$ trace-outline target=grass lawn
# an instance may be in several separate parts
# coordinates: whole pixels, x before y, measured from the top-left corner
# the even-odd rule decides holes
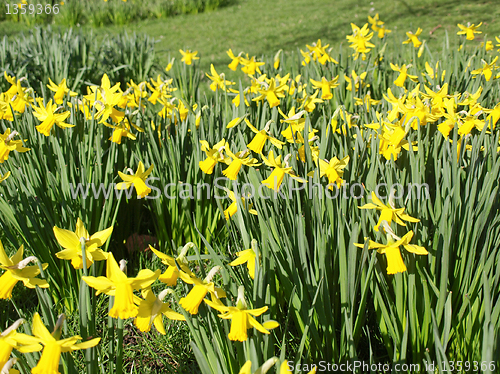
[[[201,68],[206,71],[212,62],[218,70],[227,71],[228,58],[225,52],[231,47],[236,54],[241,51],[258,56],[264,55],[271,56],[281,49],[287,52],[293,52],[321,38],[323,42],[335,47],[346,41],[345,36],[351,33],[351,21],[361,26],[367,22],[367,16],[379,13],[386,26],[401,37],[392,40],[402,40],[406,31],[415,31],[420,26],[423,30],[421,39],[425,39],[432,47],[442,42],[445,32],[456,38],[457,23],[484,23],[481,27],[483,34],[477,36],[474,43],[479,43],[486,35],[490,41],[500,34],[500,23],[494,21],[500,17],[500,8],[494,5],[494,1],[436,0],[422,0],[418,2],[385,0],[374,1],[324,0],[309,1],[305,0],[239,0],[236,4],[211,12],[188,15],[181,15],[174,18],[144,21],[124,26],[113,26],[100,28],[93,31],[100,38],[110,34],[129,32],[145,33],[158,40],[157,50],[163,58],[166,66],[168,54],[180,60],[179,49],[198,50],[201,57]],[[0,35],[7,35],[14,38],[18,32],[29,30],[28,26],[7,22],[0,22]],[[91,31],[89,27],[82,27],[87,32]]]

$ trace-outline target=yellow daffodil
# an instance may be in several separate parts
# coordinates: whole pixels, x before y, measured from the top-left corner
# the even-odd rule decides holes
[[[401,126],[399,122],[395,124],[384,122],[381,133],[379,135],[380,142],[379,145],[379,153],[383,155],[387,160],[391,160],[391,156],[396,161],[402,149],[409,150],[409,142],[403,138],[407,135],[409,128],[409,124],[405,127]],[[416,145],[417,143],[416,141],[411,143],[415,151],[418,149]],[[415,123],[416,121],[412,122]]]
[[[346,81],[348,82],[348,85],[345,90],[352,91],[354,84],[354,88],[356,92],[357,91],[362,87],[369,87],[369,83],[368,86],[364,81],[367,75],[367,72],[364,72],[359,75],[358,76],[354,70],[352,70],[351,74],[351,78],[346,75],[344,76]]]
[[[384,24],[379,18],[379,14],[377,13],[374,17],[368,16],[368,21],[371,25],[371,29],[376,32],[377,32],[379,38],[382,39],[384,38],[385,34],[387,34],[391,32],[391,30],[387,29]]]
[[[228,307],[222,304],[218,298],[213,301],[205,299],[206,304],[222,313],[218,316],[223,319],[231,319],[232,321],[230,330],[228,337],[230,340],[242,342],[248,340],[248,335],[247,330],[253,328],[264,334],[271,334],[268,330],[280,326],[276,321],[269,320],[262,324],[261,324],[251,316],[260,316],[268,310],[267,306],[256,309],[247,309],[247,304],[244,297],[244,287],[240,286],[238,290],[238,295],[236,307]]]
[[[32,368],[31,374],[55,374],[59,373],[59,364],[61,353],[74,351],[83,349],[87,349],[95,346],[100,342],[101,338],[96,338],[80,343],[76,344],[77,341],[83,339],[79,336],[75,336],[63,339],[59,339],[64,318],[64,315],[60,316],[52,335],[44,325],[38,313],[34,313],[32,324],[32,330],[33,334],[44,347],[41,357],[36,367]],[[29,352],[38,351],[43,348],[39,345],[20,348],[22,352]]]
[[[133,291],[145,288],[151,285],[159,276],[161,270],[152,271],[148,269],[144,269],[139,272],[136,278],[128,278],[122,269],[125,270],[125,266],[120,267],[117,263],[112,253],[109,253],[107,260],[106,272],[106,276],[95,277],[89,276],[83,276],[82,280],[86,282],[89,286],[97,290],[96,294],[104,293],[109,296],[114,296],[114,302],[113,306],[109,311],[109,317],[124,319],[134,317],[138,315],[138,307],[134,304]]]
[[[47,84],[47,86],[51,91],[55,92],[54,96],[54,100],[56,104],[62,104],[63,102],[64,97],[69,93],[70,97],[74,97],[77,96],[77,93],[70,90],[67,86],[66,82],[66,78],[63,79],[59,85],[55,84],[49,77],[49,83],[51,84]]]
[[[262,81],[258,81],[261,87],[257,90],[261,95],[253,99],[253,101],[262,101],[265,99],[267,100],[271,108],[277,106],[281,103],[279,99],[286,96],[282,93],[285,89],[285,83],[280,82],[277,86],[275,78],[271,78],[269,82]]]
[[[343,170],[347,165],[349,161],[349,155],[340,160],[336,157],[333,157],[330,161],[319,159],[320,173],[320,177],[326,176],[329,181],[329,189],[333,190],[333,185],[336,184],[338,189],[345,182],[342,178],[343,174]]]
[[[2,163],[9,158],[9,153],[14,150],[21,153],[26,152],[30,150],[29,148],[25,148],[22,144],[22,140],[12,140],[19,133],[16,131],[12,131],[8,127],[3,134],[0,134],[0,163]]]
[[[368,23],[361,28],[351,22],[352,33],[354,34],[346,36],[347,40],[352,44],[349,47],[355,50],[354,56],[354,60],[358,59],[361,54],[362,60],[366,60],[366,53],[371,52],[369,51],[376,46],[372,43],[370,41],[373,36],[373,32],[369,32]]]
[[[215,275],[219,270],[221,266],[214,266],[204,280],[198,278],[193,275],[188,274],[184,272],[179,272],[179,277],[186,283],[195,285],[193,287],[186,297],[181,298],[179,304],[188,312],[193,315],[197,314],[200,305],[208,292],[216,299],[226,297],[225,291],[215,286],[212,280]]]
[[[418,77],[407,73],[407,68],[411,66],[412,65],[406,65],[404,64],[400,67],[391,63],[390,62],[391,69],[400,73],[398,77],[394,82],[395,85],[399,87],[404,87],[404,84],[406,80],[406,78],[408,78],[415,82],[418,82]]]
[[[172,290],[167,289],[161,292],[157,298],[149,286],[141,291],[143,299],[138,299],[138,313],[134,321],[135,326],[142,332],[149,332],[153,323],[160,334],[165,335],[166,333],[162,318],[163,315],[172,320],[176,320],[185,321],[185,317],[181,314],[174,311],[170,308],[168,303],[163,302],[164,297]]]
[[[231,152],[228,146],[225,149],[227,154],[232,160],[228,167],[223,171],[223,175],[232,180],[236,180],[239,172],[242,166],[243,165],[251,167],[255,167],[261,165],[256,158],[249,157],[245,157],[250,153],[249,150],[245,150],[241,151],[236,154]]]
[[[150,78],[150,82],[146,83],[147,88],[152,91],[148,101],[155,105],[159,99],[163,99],[163,100],[171,98],[173,96],[169,94],[177,89],[169,86],[173,83],[173,79],[167,79],[163,80],[159,74],[157,79]]]
[[[182,57],[181,61],[185,63],[187,65],[191,65],[193,61],[193,60],[197,60],[200,58],[196,56],[198,52],[198,51],[191,52],[189,49],[185,51],[181,50],[179,50],[179,51],[183,57]]]
[[[33,289],[37,286],[41,288],[48,288],[49,286],[46,280],[34,278],[41,273],[39,266],[36,264],[38,259],[34,256],[30,256],[23,260],[24,248],[22,244],[16,253],[12,257],[8,257],[4,249],[3,245],[0,240],[0,269],[4,270],[4,272],[0,278],[0,299],[10,299],[12,295],[12,290],[19,281],[22,281],[26,287]],[[41,268],[44,270],[48,267],[48,264],[44,263]],[[37,265],[28,266],[32,261]]]
[[[280,56],[283,52],[283,50],[281,48],[275,55],[273,61],[273,65],[274,69],[278,69],[280,65]]]
[[[133,185],[139,197],[143,198],[149,194],[151,190],[145,183],[149,175],[153,171],[154,163],[145,171],[143,170],[145,169],[142,161],[140,161],[137,170],[134,175],[133,170],[129,169],[130,175],[125,174],[119,171],[117,172],[124,182],[117,184],[115,188],[118,190],[127,189]]]
[[[123,106],[123,103],[126,98],[120,88],[120,83],[117,83],[111,87],[111,83],[107,74],[105,73],[101,79],[101,86],[92,86],[88,87],[88,94],[83,97],[89,102],[91,106],[95,107],[97,111],[95,114],[95,118],[100,118],[99,124],[105,123],[110,117],[114,123],[120,123],[125,118],[125,114],[114,107],[119,106]]]
[[[309,113],[313,112],[316,107],[317,102],[318,103],[323,103],[323,100],[317,97],[319,93],[319,90],[316,90],[312,95],[308,95],[304,89],[303,92],[303,98],[298,100],[298,101],[302,102],[301,106],[298,108],[306,110]]]
[[[230,49],[226,52],[231,59],[232,60],[230,64],[228,66],[231,70],[236,71],[236,70],[238,66],[241,62],[242,57],[241,56],[243,52],[241,52],[237,55],[239,56],[235,56],[231,49]]]
[[[266,63],[256,61],[255,56],[254,56],[249,59],[243,58],[240,59],[240,62],[243,66],[241,70],[244,73],[251,76],[255,74],[255,72],[258,72],[259,74],[263,74],[262,73],[259,68],[259,67],[264,65]]]
[[[287,128],[281,132],[281,135],[286,138],[288,142],[293,143],[303,143],[304,139],[302,133],[304,129],[305,125],[305,118],[302,118],[302,115],[306,113],[305,109],[295,114],[295,107],[292,107],[287,115],[282,112],[280,108],[277,109],[284,118],[285,119],[279,120],[283,123],[290,124]]]
[[[483,66],[482,68],[471,71],[471,74],[475,76],[478,75],[482,75],[485,77],[486,81],[488,81],[492,78],[493,72],[493,71],[497,69],[496,63],[499,57],[497,56],[490,62],[492,63],[488,63],[484,60],[482,60]]]
[[[13,349],[21,350],[23,346],[28,347],[32,349],[41,349],[41,346],[38,344],[39,340],[35,337],[27,335],[22,333],[19,333],[15,330],[26,320],[22,319],[19,319],[10,326],[0,334],[0,369],[4,367],[8,362]]]
[[[477,26],[473,24],[467,23],[467,26],[461,24],[457,24],[457,25],[460,29],[461,30],[457,32],[457,35],[466,35],[466,39],[469,40],[474,40],[475,36],[474,34],[480,34],[483,32],[477,30],[482,24],[482,22],[477,25]]]
[[[324,66],[328,62],[332,62],[338,65],[338,62],[332,58],[329,54],[332,48],[331,47],[328,51],[326,50],[329,46],[329,44],[322,46],[322,42],[320,38],[319,40],[311,45],[306,45],[309,51],[308,52],[309,56],[311,56],[313,61],[317,61]]]
[[[365,98],[354,98],[355,105],[359,106],[363,105],[367,108],[368,112],[372,106],[375,105],[379,104],[381,101],[379,100],[375,100],[371,98],[370,92],[369,92],[363,97]]]
[[[165,68],[165,71],[168,72],[172,69],[175,59],[176,58],[172,58]]]
[[[263,365],[258,368],[253,374],[266,374],[275,364],[278,360],[278,358],[277,357],[273,357],[265,361]],[[241,368],[238,374],[252,374],[252,363],[249,359]],[[282,374],[281,371],[280,374]]]
[[[236,196],[234,192],[229,190],[226,188],[223,189],[227,193],[229,198],[232,202],[227,209],[224,210],[224,215],[227,221],[228,219],[234,215],[237,211],[237,201]],[[248,212],[251,214],[256,215],[258,214],[256,210],[255,209],[251,209],[252,205],[251,203],[248,207]],[[241,202],[244,208],[246,205],[246,200],[244,196],[241,196]]]
[[[60,113],[55,113],[62,107],[58,107],[56,103],[52,104],[52,98],[44,108],[43,103],[43,98],[37,98],[36,100],[39,106],[33,106],[34,111],[33,115],[42,123],[36,127],[39,132],[48,137],[52,128],[55,124],[61,128],[66,128],[73,127],[75,126],[64,122],[70,115],[70,112],[68,111]]]
[[[257,245],[256,244],[255,238],[252,242],[252,247],[248,249],[235,253],[239,257],[228,264],[231,266],[236,266],[241,265],[246,263],[249,275],[253,280],[255,277],[256,254],[253,248],[253,245]]]
[[[90,236],[79,217],[76,224],[76,228],[74,232],[54,226],[53,228],[54,234],[58,242],[65,250],[56,253],[57,258],[67,260],[71,260],[72,266],[76,269],[83,269],[82,248],[82,242],[85,246],[86,262],[87,269],[95,261],[107,260],[108,254],[100,249],[106,242],[113,231],[113,226]]]
[[[377,249],[378,253],[386,255],[387,263],[387,274],[393,274],[405,272],[407,269],[403,261],[399,247],[403,246],[408,252],[421,255],[427,255],[428,251],[423,247],[416,245],[409,244],[409,243],[413,236],[413,231],[410,231],[401,238],[395,236],[387,225],[385,225],[387,234],[387,244],[382,244],[369,240],[368,249]],[[354,243],[355,246],[363,248],[365,244]]]
[[[24,113],[26,108],[32,104],[34,100],[31,94],[34,90],[31,88],[26,88],[22,86],[21,82],[25,79],[23,78],[16,81],[13,76],[14,83],[12,87],[6,93],[11,99],[8,105],[12,106],[13,110],[18,113]]]
[[[225,139],[223,139],[216,144],[211,148],[206,140],[200,140],[201,150],[206,153],[207,158],[204,160],[199,162],[199,166],[202,171],[206,174],[212,174],[215,166],[219,162],[229,165],[230,161],[228,157],[224,156],[223,151],[225,149],[226,143]]]
[[[213,65],[212,63],[211,65],[211,74],[213,75],[209,75],[207,72],[206,75],[212,82],[210,85],[210,89],[215,92],[218,88],[222,90],[226,90],[226,87],[230,85],[234,85],[236,83],[225,79],[225,77],[224,73],[218,74]]]
[[[113,129],[113,131],[112,136],[107,140],[111,140],[113,143],[120,144],[121,144],[123,136],[132,140],[136,140],[136,135],[132,134],[131,129],[131,127],[128,121],[129,120],[125,120],[120,122],[120,123],[116,125],[112,125],[105,123],[103,124],[107,127],[109,127]],[[133,127],[137,129],[137,126],[133,125],[135,126]]]
[[[379,231],[379,227],[385,220],[389,225],[394,220],[398,224],[402,226],[407,226],[403,221],[412,222],[420,222],[420,220],[412,217],[404,213],[405,208],[395,208],[394,203],[392,200],[393,195],[390,196],[388,205],[383,204],[373,191],[371,194],[371,198],[374,203],[368,203],[358,208],[363,209],[375,209],[380,211],[380,217],[378,222],[375,227],[374,226],[375,231]]]
[[[331,89],[336,87],[340,84],[337,83],[338,79],[338,75],[331,80],[329,81],[324,77],[322,77],[321,81],[316,81],[312,79],[310,80],[314,88],[322,90],[322,94],[321,99],[326,100],[333,98],[333,94],[331,93]]]
[[[256,134],[252,140],[247,146],[251,150],[256,153],[261,154],[266,141],[268,140],[275,146],[280,149],[282,149],[282,145],[286,143],[271,136],[269,132],[270,126],[273,121],[271,120],[267,122],[263,130],[258,131],[245,117],[245,121],[248,127]]]
[[[302,183],[306,182],[305,180],[295,175],[288,163],[288,159],[292,156],[290,154],[285,157],[282,164],[281,155],[275,158],[272,149],[269,153],[268,158],[265,158],[262,154],[261,156],[265,164],[270,167],[274,168],[272,172],[268,178],[262,181],[262,184],[271,189],[278,191],[283,181],[285,174],[289,174],[293,178],[298,181]]]
[[[421,28],[418,28],[416,32],[414,33],[410,31],[405,33],[407,34],[408,40],[404,41],[403,40],[403,44],[407,44],[412,43],[415,48],[419,48],[420,47],[422,43],[418,38],[419,35],[421,34],[422,30]]]
[[[168,266],[165,272],[159,276],[159,280],[167,285],[172,287],[177,284],[177,280],[179,276],[179,272],[178,265],[185,272],[189,274],[190,272],[187,266],[188,263],[186,257],[187,252],[190,248],[194,247],[194,243],[187,243],[183,248],[180,253],[178,257],[174,259],[174,258],[168,255],[157,250],[150,245],[149,244],[149,249],[157,256],[161,259],[162,263]]]

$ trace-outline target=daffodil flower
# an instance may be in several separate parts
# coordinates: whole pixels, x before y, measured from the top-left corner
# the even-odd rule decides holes
[[[63,79],[59,85],[55,84],[49,77],[49,84],[47,84],[47,86],[51,91],[55,92],[54,96],[54,100],[56,104],[62,104],[63,102],[64,97],[69,93],[70,97],[74,97],[77,96],[77,92],[72,92],[67,86],[66,82],[66,78]]]
[[[268,330],[278,327],[279,325],[276,321],[270,320],[266,321],[264,324],[260,324],[254,317],[260,316],[268,310],[267,306],[256,309],[248,309],[244,296],[244,287],[240,286],[238,289],[238,295],[236,307],[226,307],[218,298],[213,301],[205,299],[206,304],[222,313],[218,316],[223,319],[231,319],[232,321],[228,337],[230,340],[242,342],[248,340],[248,335],[247,330],[253,328],[264,334],[271,334]]]
[[[383,204],[373,191],[371,194],[371,198],[374,203],[368,203],[358,208],[363,209],[375,209],[380,211],[381,213],[379,220],[375,227],[374,226],[375,231],[379,231],[379,227],[385,220],[389,225],[394,220],[398,224],[402,226],[407,226],[403,221],[412,222],[420,222],[420,220],[412,217],[404,213],[405,208],[395,208],[393,200],[393,194],[390,195],[388,205]]]
[[[150,287],[149,287],[142,290],[141,292],[143,299],[138,298],[138,313],[134,321],[135,326],[142,332],[149,332],[153,323],[160,334],[165,335],[166,333],[164,325],[163,326],[162,315],[163,315],[172,320],[185,321],[185,317],[181,314],[174,311],[170,308],[168,303],[163,302],[164,297],[172,290],[168,289],[163,291],[156,297]]]
[[[391,69],[400,73],[398,77],[394,82],[395,85],[399,87],[403,87],[407,77],[413,81],[416,82],[418,81],[418,77],[407,73],[407,68],[411,66],[412,65],[406,65],[404,64],[400,67],[391,63],[390,62]]]
[[[321,99],[326,100],[333,98],[333,94],[331,93],[331,89],[336,87],[340,84],[337,83],[338,81],[339,76],[338,75],[329,81],[324,77],[322,77],[321,81],[316,81],[312,79],[310,79],[311,82],[314,88],[322,90],[322,94]]]
[[[369,240],[368,249],[377,249],[377,252],[381,254],[385,254],[387,259],[387,274],[393,274],[405,272],[407,269],[403,261],[399,247],[403,246],[408,252],[421,255],[427,255],[428,251],[423,247],[416,245],[409,244],[413,236],[413,231],[410,231],[401,238],[394,235],[387,224],[386,222],[384,226],[387,233],[387,244],[382,244]],[[354,243],[354,245],[360,248],[364,248],[364,244],[358,243]]]
[[[290,175],[294,179],[302,183],[307,181],[299,177],[292,171],[292,167],[289,167],[288,160],[291,156],[290,154],[285,157],[282,164],[281,155],[275,158],[272,149],[269,153],[268,158],[265,158],[262,154],[261,156],[263,160],[266,165],[274,168],[272,172],[268,178],[262,181],[262,184],[273,190],[278,191],[286,174]]]
[[[3,134],[0,134],[0,164],[7,160],[11,151],[16,151],[21,153],[26,152],[30,150],[30,148],[25,148],[22,144],[22,140],[12,140],[19,133],[16,131],[11,132],[10,128],[7,128]]]
[[[97,290],[96,294],[104,293],[109,296],[114,296],[114,302],[113,306],[109,311],[109,317],[124,319],[134,317],[138,315],[138,307],[134,304],[133,291],[145,288],[151,285],[159,276],[161,270],[152,271],[148,269],[144,269],[139,272],[136,278],[128,278],[117,263],[112,253],[109,253],[107,260],[106,272],[106,276],[93,277],[91,276],[83,276],[81,279],[91,287]]]
[[[246,263],[249,274],[252,279],[254,279],[255,275],[256,256],[256,252],[253,248],[257,243],[255,239],[252,240],[252,247],[248,249],[235,253],[239,257],[228,264],[231,266],[236,266],[241,265]]]
[[[378,13],[373,17],[368,16],[368,20],[371,25],[371,29],[376,32],[377,32],[379,38],[382,39],[384,38],[385,34],[392,32],[386,28],[383,21],[379,20],[379,15]]]
[[[277,357],[273,357],[265,361],[263,365],[258,368],[253,374],[266,374],[275,364],[278,360],[278,358]],[[251,371],[252,363],[249,359],[241,368],[238,374],[252,374],[252,369]],[[280,374],[282,374],[281,371]]]
[[[293,143],[303,143],[304,141],[303,137],[301,133],[304,129],[305,125],[305,118],[302,118],[302,116],[307,110],[303,110],[295,114],[295,107],[292,107],[287,115],[282,112],[280,108],[277,109],[284,118],[285,119],[279,120],[283,123],[290,124],[287,128],[281,132],[281,135],[286,138],[288,142]]]
[[[242,70],[242,72],[250,76],[255,74],[255,72],[257,72],[262,75],[262,73],[259,68],[259,67],[264,65],[266,63],[262,62],[257,62],[255,58],[255,56],[254,56],[249,59],[242,58],[241,57],[240,62],[243,66],[241,70]]]
[[[106,242],[113,231],[113,226],[90,236],[83,223],[79,217],[76,224],[76,228],[74,232],[54,226],[53,231],[57,241],[65,250],[56,253],[57,258],[65,260],[71,260],[72,266],[76,269],[83,269],[82,246],[83,242],[85,246],[86,264],[87,269],[95,261],[107,260],[108,254],[100,249]]]
[[[319,90],[316,90],[312,95],[308,95],[304,89],[303,91],[303,98],[302,98],[298,100],[302,103],[299,109],[303,109],[307,111],[309,113],[313,112],[316,107],[316,103],[321,103],[325,102],[321,99],[317,97],[319,93]]]
[[[24,249],[23,245],[20,246],[16,254],[9,258],[4,249],[3,245],[0,240],[0,269],[5,271],[0,278],[0,299],[10,299],[12,295],[12,290],[19,281],[22,281],[26,287],[33,289],[37,286],[41,288],[48,288],[49,286],[46,280],[34,278],[41,273],[38,265],[27,266],[30,262],[37,262],[37,258],[34,255],[23,259]],[[48,267],[48,263],[44,263],[41,268],[44,270]]]
[[[181,298],[179,304],[188,312],[193,315],[197,314],[200,305],[207,294],[210,293],[215,299],[226,297],[225,291],[215,286],[212,280],[215,275],[219,270],[221,266],[214,266],[204,280],[200,279],[193,275],[180,271],[178,276],[186,283],[195,285],[193,287],[186,297]]]
[[[231,58],[232,61],[231,62],[228,66],[231,70],[236,71],[237,68],[241,61],[241,56],[243,52],[240,52],[236,57],[230,48],[226,53],[228,54],[229,58]]]
[[[150,245],[149,244],[149,249],[157,256],[161,259],[162,263],[168,266],[165,272],[159,276],[159,280],[167,285],[172,287],[177,284],[177,280],[179,276],[179,270],[176,264],[179,264],[180,268],[185,272],[190,274],[190,270],[187,266],[187,261],[186,257],[187,252],[190,248],[194,247],[194,243],[187,243],[182,249],[180,254],[176,259],[164,253],[157,250]]]
[[[153,169],[154,165],[153,163],[145,172],[144,169],[145,169],[142,161],[140,161],[137,170],[134,175],[133,171],[129,169],[129,171],[132,175],[128,175],[118,171],[119,176],[124,182],[116,185],[115,188],[118,190],[127,189],[133,185],[139,197],[143,198],[149,194],[152,190],[145,184],[146,180]]]
[[[344,76],[346,81],[347,83],[348,81],[348,85],[345,90],[352,91],[353,87],[353,83],[355,91],[358,91],[360,87],[369,87],[369,84],[366,84],[364,81],[367,75],[366,71],[357,76],[356,71],[352,70],[351,74],[351,78],[346,75]]]
[[[476,25],[468,23],[467,26],[461,24],[457,24],[457,25],[460,29],[461,30],[457,32],[457,35],[466,35],[466,40],[472,40],[476,39],[474,34],[481,34],[482,32],[476,30],[482,25],[482,21],[481,23],[476,26]]]
[[[212,174],[216,164],[220,162],[227,164],[230,164],[230,159],[223,154],[223,150],[225,149],[226,143],[225,139],[223,139],[216,144],[211,148],[206,140],[200,140],[201,149],[207,156],[205,160],[199,162],[199,166],[202,171],[206,174]]]
[[[63,339],[59,339],[61,332],[64,315],[61,315],[52,334],[49,331],[44,325],[38,313],[34,313],[32,324],[32,330],[33,334],[44,347],[41,357],[37,365],[31,371],[32,374],[45,374],[49,373],[54,374],[59,373],[59,364],[61,353],[74,351],[83,349],[87,349],[95,346],[99,343],[101,338],[96,338],[80,343],[76,344],[77,341],[83,339],[79,336],[75,336]],[[43,348],[39,345],[37,346],[29,346],[23,347],[19,350],[24,353],[38,351]]]
[[[168,72],[172,69],[175,59],[176,58],[172,58],[170,62],[169,62],[165,68],[165,71]]]
[[[261,86],[258,91],[261,95],[253,99],[253,101],[262,101],[265,99],[268,101],[270,108],[277,106],[280,104],[279,98],[286,97],[283,93],[286,84],[282,83],[276,86],[276,82],[275,78],[271,78],[269,83],[262,81],[258,81]]]
[[[210,85],[210,89],[215,92],[218,88],[222,90],[226,90],[227,86],[236,84],[236,83],[225,79],[225,77],[224,73],[218,74],[213,65],[212,63],[210,68],[212,76],[207,73],[206,72],[206,76],[213,82]]]
[[[318,62],[323,65],[325,65],[327,61],[328,62],[332,62],[336,64],[338,64],[338,62],[332,58],[329,54],[332,48],[331,47],[328,51],[326,50],[329,46],[329,44],[322,46],[322,42],[321,39],[317,39],[319,40],[311,45],[306,45],[311,55],[313,60]]]
[[[1,370],[8,362],[13,349],[20,349],[24,346],[28,347],[32,349],[41,349],[38,339],[32,336],[17,332],[16,329],[24,322],[24,319],[19,319],[16,321],[4,331],[0,335],[0,372],[2,372]]]
[[[496,124],[500,118],[500,103],[499,103],[492,109],[483,109],[486,114],[487,112],[488,116],[486,120],[486,121],[491,130],[494,130]]]
[[[33,97],[29,94],[33,92],[33,88],[28,88],[22,87],[21,82],[26,78],[20,78],[15,84],[15,88],[12,99],[10,104],[15,112],[24,113],[27,106],[29,106],[34,102]]]
[[[336,157],[333,157],[330,161],[319,159],[320,173],[320,177],[326,176],[329,181],[329,189],[333,190],[333,185],[336,184],[338,189],[345,182],[342,178],[343,174],[343,170],[347,165],[349,161],[349,155],[340,160]]]
[[[354,34],[346,36],[347,40],[351,43],[350,47],[356,51],[353,55],[355,60],[357,60],[361,54],[362,60],[366,60],[366,53],[371,52],[369,51],[376,46],[372,43],[370,41],[373,36],[373,32],[369,32],[368,25],[367,23],[361,28],[351,22],[352,33]]]
[[[158,75],[157,80],[150,78],[151,83],[147,82],[146,85],[148,89],[152,91],[148,101],[155,105],[160,98],[164,100],[173,97],[169,94],[177,89],[169,87],[173,81],[172,77],[171,79],[162,80],[160,75]]]
[[[379,135],[380,142],[379,143],[379,153],[383,155],[387,160],[391,160],[391,156],[394,160],[397,160],[402,148],[409,150],[409,141],[403,138],[407,135],[410,125],[409,121],[406,123],[406,127],[401,126],[399,122],[395,124],[385,122],[381,132]],[[412,144],[414,150],[418,149],[416,140]],[[416,122],[415,120],[412,124]]]
[[[227,221],[228,219],[234,215],[237,211],[237,202],[236,197],[233,191],[231,191],[226,188],[224,188],[224,189],[228,195],[229,198],[232,202],[227,209],[224,210],[224,215]],[[256,210],[255,209],[251,209],[252,205],[251,203],[248,208],[248,212],[254,215],[258,214]],[[243,207],[245,207],[246,202],[245,204],[246,199],[242,195],[241,200]]]
[[[269,132],[270,126],[274,121],[270,120],[266,123],[265,128],[259,131],[260,130],[256,129],[245,117],[245,121],[248,127],[256,134],[252,140],[247,146],[248,148],[256,153],[261,154],[266,141],[269,140],[272,144],[282,150],[282,145],[286,143],[271,136]]]
[[[127,120],[123,120],[125,121],[121,121],[118,125],[112,125],[105,123],[103,124],[107,127],[109,127],[113,129],[113,131],[112,136],[108,139],[117,144],[121,144],[123,136],[132,140],[136,140],[136,136],[130,131],[131,129],[130,125]],[[136,128],[136,126],[133,127]]]
[[[471,71],[471,74],[475,76],[478,75],[482,75],[485,77],[486,81],[488,81],[492,78],[493,72],[493,71],[497,69],[496,63],[499,57],[497,55],[492,61],[491,63],[488,63],[484,60],[482,60],[483,66],[482,68]]]
[[[403,44],[407,44],[412,43],[415,48],[419,48],[420,47],[422,43],[418,38],[419,35],[421,34],[422,30],[421,28],[418,28],[416,32],[414,33],[410,31],[408,32],[406,32],[406,34],[408,38],[406,41],[403,41]]]
[[[242,166],[243,165],[251,167],[255,167],[261,165],[256,158],[249,157],[245,157],[250,153],[249,150],[245,150],[241,151],[236,154],[231,152],[228,146],[225,149],[227,154],[232,160],[228,167],[223,171],[223,175],[233,181],[237,179],[237,176]]]
[[[182,57],[181,61],[185,63],[187,65],[191,65],[193,61],[193,60],[197,60],[200,58],[196,56],[198,52],[198,51],[191,52],[189,49],[185,51],[181,50],[179,50],[179,51],[183,57]]]
[[[124,98],[123,93],[120,88],[119,82],[112,86],[107,74],[104,74],[101,80],[100,86],[90,86],[88,89],[88,94],[83,97],[96,109],[95,118],[100,118],[99,123],[105,123],[110,117],[114,123],[120,123],[125,118],[125,114],[114,107],[122,103]]]

